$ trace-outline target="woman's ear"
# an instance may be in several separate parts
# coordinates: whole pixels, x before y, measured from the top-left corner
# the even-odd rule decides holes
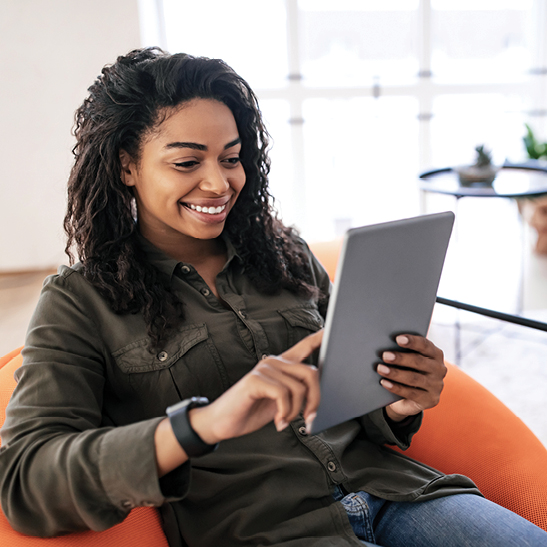
[[[136,172],[136,167],[130,155],[124,150],[120,150],[119,156],[120,160],[121,168],[120,178],[125,185],[130,186],[134,186],[135,184],[134,176]]]

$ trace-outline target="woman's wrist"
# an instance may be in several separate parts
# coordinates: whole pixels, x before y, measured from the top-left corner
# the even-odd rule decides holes
[[[206,406],[192,408],[188,412],[188,417],[191,427],[204,443],[214,445],[223,440],[218,434],[216,434],[211,426],[215,421],[212,415],[213,407],[212,409],[210,404]]]
[[[209,400],[204,397],[192,397],[174,404],[166,409],[173,432],[179,443],[188,456],[192,458],[203,456],[212,452],[217,448],[218,442],[208,442],[212,435],[207,434],[208,429],[203,427],[214,422],[209,419],[200,421],[198,419],[197,432],[192,425],[190,414],[193,409],[201,408],[209,406]],[[206,441],[200,436],[200,432],[205,437]]]
[[[392,410],[393,409],[389,406],[388,406],[383,409],[387,418],[393,422],[399,423],[409,419],[409,418],[413,417],[409,415],[403,415],[396,412]]]
[[[188,460],[188,456],[178,442],[171,426],[169,419],[165,417],[158,425],[155,432],[154,438],[158,476],[160,478],[181,465]]]

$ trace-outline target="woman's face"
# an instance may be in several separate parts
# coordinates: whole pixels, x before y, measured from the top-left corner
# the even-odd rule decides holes
[[[145,140],[142,146],[140,162],[136,163],[123,150],[120,155],[122,166],[122,178],[125,184],[133,188],[137,204],[138,222],[141,234],[157,246],[165,250],[178,248],[183,244],[217,238],[223,230],[227,216],[234,205],[245,183],[245,173],[239,158],[241,145],[235,120],[229,108],[221,102],[208,99],[195,99],[184,104],[162,122]]]

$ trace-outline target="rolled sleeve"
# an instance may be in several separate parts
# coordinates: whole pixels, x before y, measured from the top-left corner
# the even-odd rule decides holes
[[[382,445],[383,444],[394,445],[403,450],[409,448],[413,436],[419,429],[421,425],[423,417],[423,412],[404,421],[401,425],[388,419],[383,408],[379,409],[366,415],[361,418],[361,423],[368,438],[376,444]]]
[[[157,427],[163,418],[159,418],[110,430],[103,436],[100,447],[99,466],[99,472],[104,491],[113,505],[124,511],[139,506],[161,506],[163,503],[177,501],[185,497],[189,489],[191,472],[189,463],[184,464],[158,481],[154,445],[154,434]],[[148,451],[139,447],[151,447]]]

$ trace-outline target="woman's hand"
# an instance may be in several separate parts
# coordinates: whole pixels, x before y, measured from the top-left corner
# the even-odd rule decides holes
[[[447,372],[442,351],[424,337],[412,335],[399,335],[396,339],[397,345],[414,351],[410,353],[391,351],[384,352],[382,358],[384,363],[377,366],[377,371],[383,378],[381,382],[382,386],[391,392],[403,398],[387,406],[386,411],[390,419],[394,421],[400,421],[438,404],[444,384],[443,379]]]
[[[315,417],[320,398],[319,377],[317,368],[302,362],[321,345],[323,331],[318,331],[302,340],[279,356],[269,356],[262,360],[246,375],[209,406],[192,409],[189,414],[192,427],[205,442],[212,444],[227,439],[241,436],[256,431],[273,420],[278,431],[282,430],[302,412],[308,428]]]

